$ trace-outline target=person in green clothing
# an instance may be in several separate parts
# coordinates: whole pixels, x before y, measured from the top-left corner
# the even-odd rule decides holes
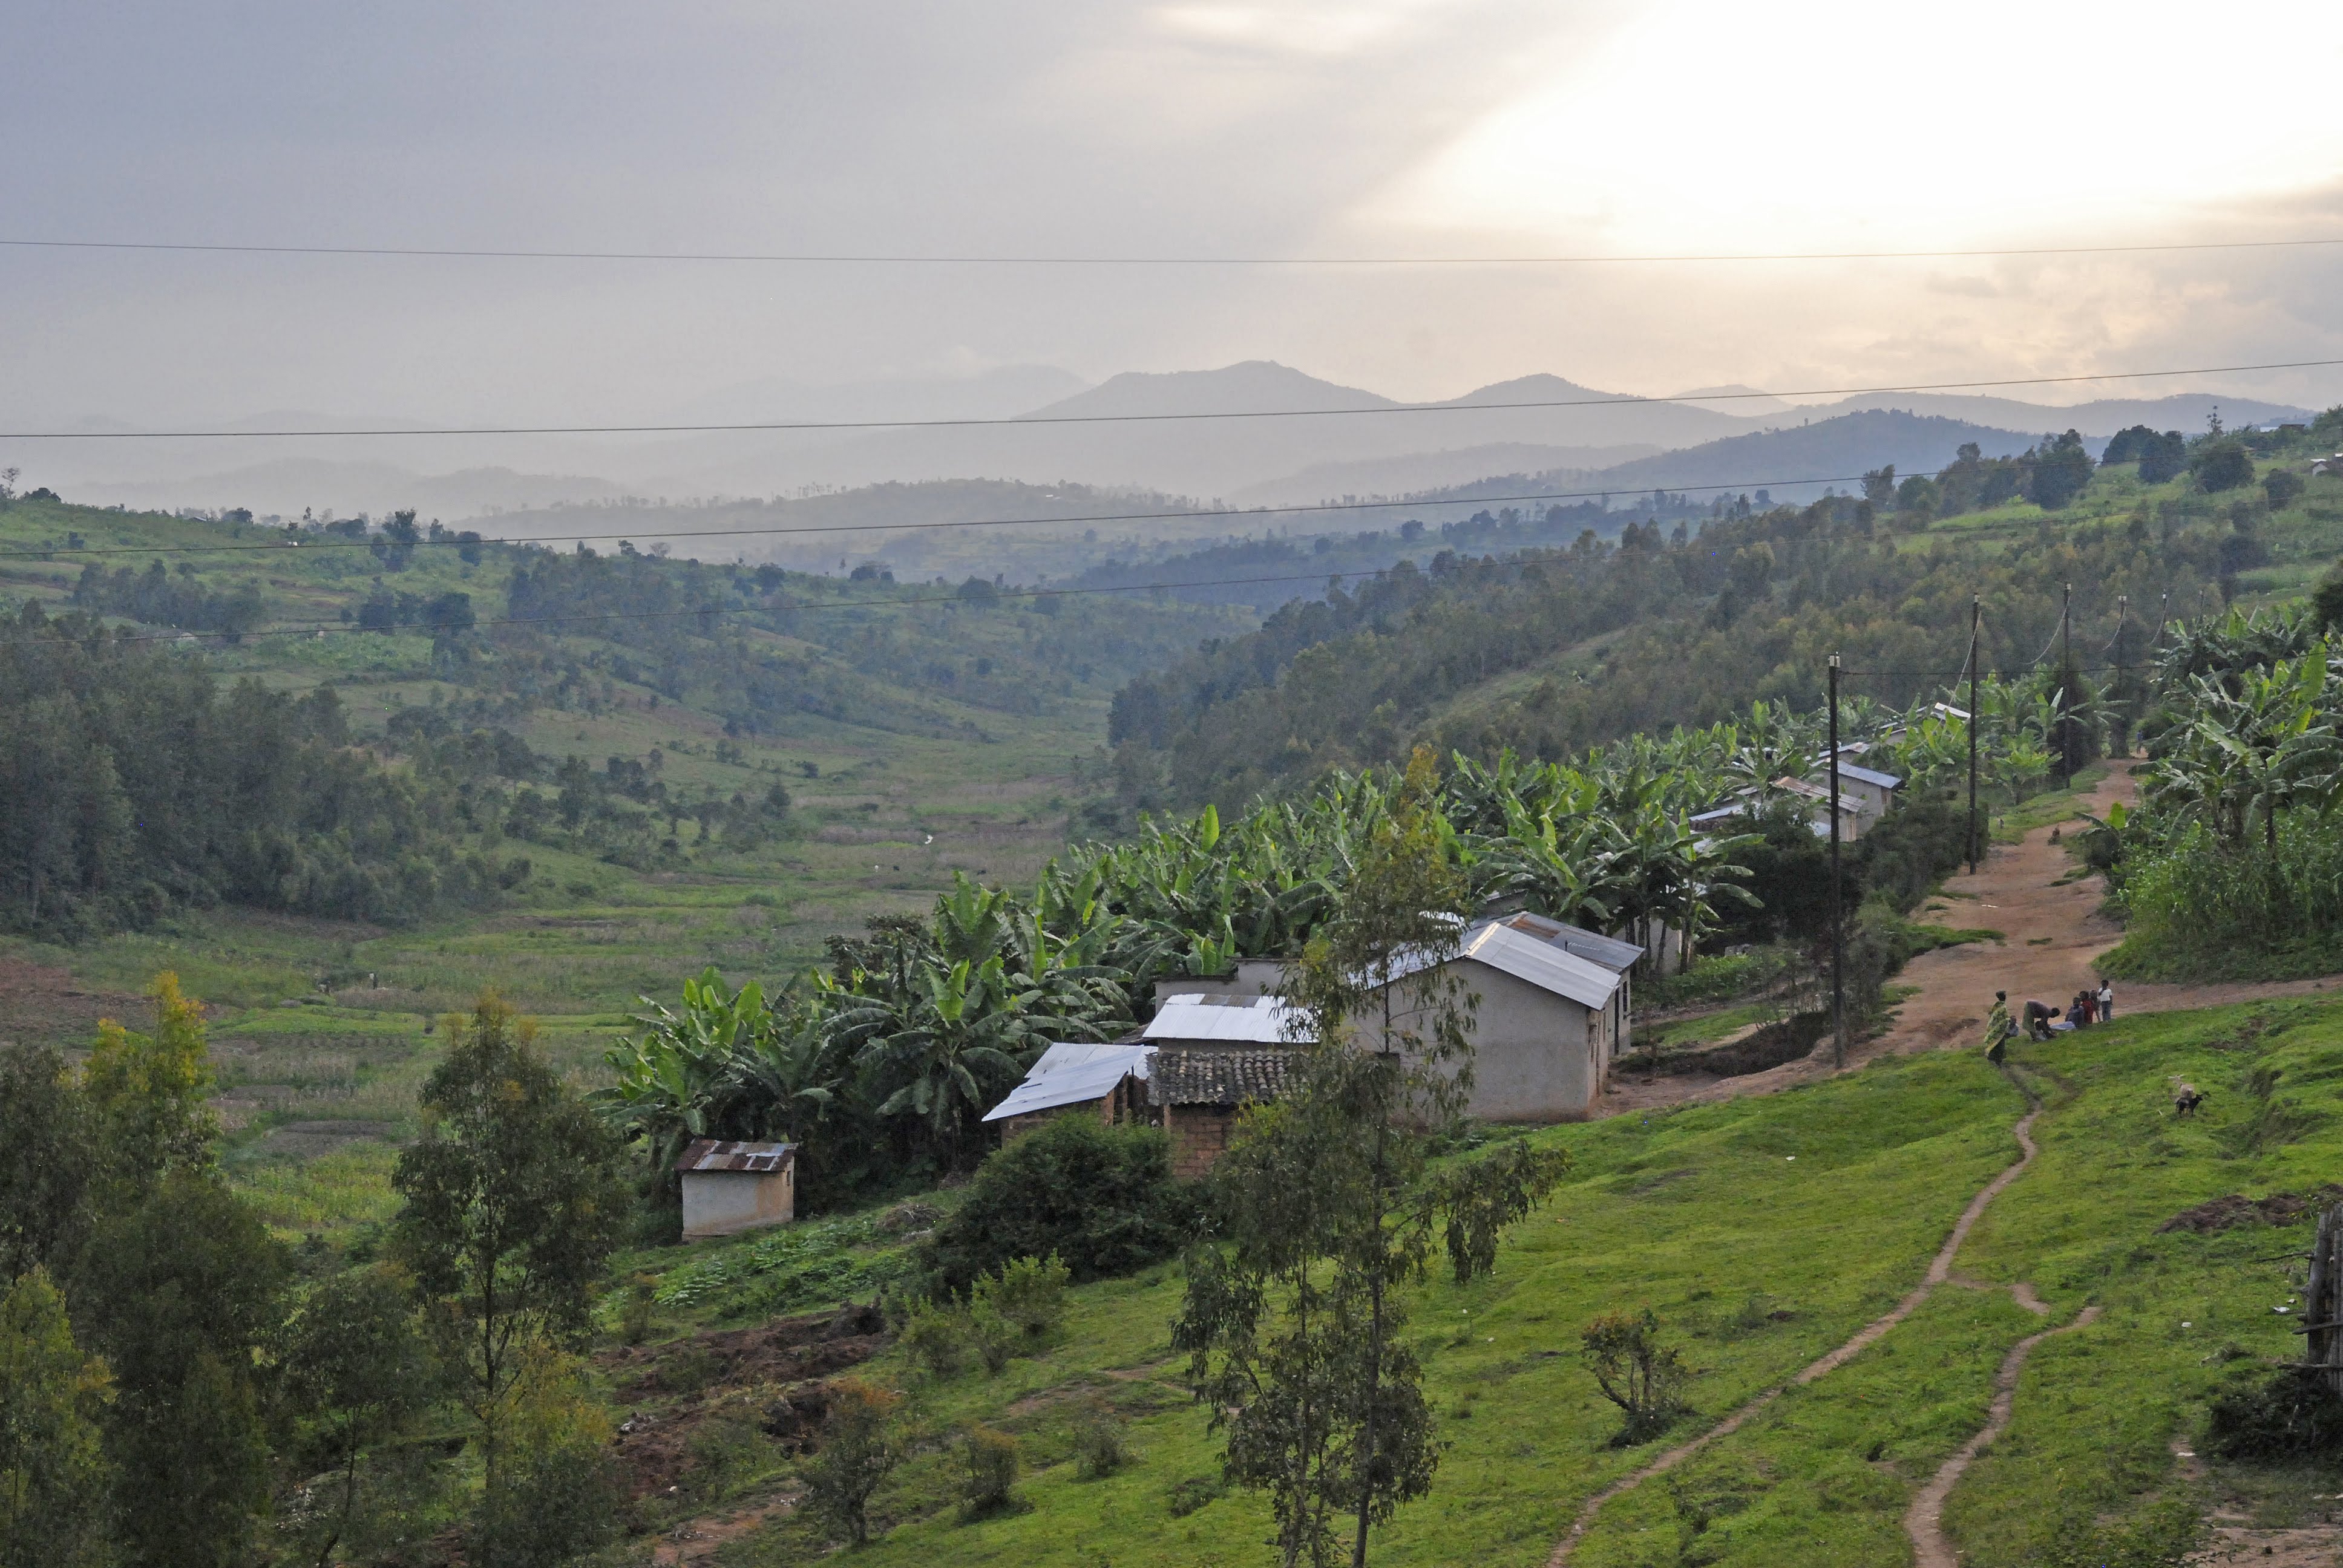
[[[2006,1005],[2006,991],[1998,991],[1986,1020],[1986,1030],[1988,1060],[1997,1067],[2005,1060],[2005,1040],[2017,1031]]]

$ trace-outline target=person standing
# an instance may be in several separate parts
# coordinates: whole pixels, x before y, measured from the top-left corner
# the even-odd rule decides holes
[[[2101,1021],[2112,1020],[2115,995],[2110,981],[2103,978],[2096,995],[2098,1016]]]
[[[1996,992],[1996,1000],[1987,1016],[1986,1030],[1988,1060],[1997,1067],[2005,1060],[2006,1040],[2018,1031],[2006,1005],[2006,990]]]

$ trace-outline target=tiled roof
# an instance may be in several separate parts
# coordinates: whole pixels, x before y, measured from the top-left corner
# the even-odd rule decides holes
[[[674,1168],[680,1172],[735,1171],[769,1174],[794,1161],[794,1146],[785,1142],[731,1141],[699,1139],[689,1145]]]
[[[1162,1105],[1234,1104],[1275,1099],[1282,1091],[1297,1053],[1289,1050],[1187,1049],[1172,1048],[1158,1051],[1149,1084],[1149,1101]]]

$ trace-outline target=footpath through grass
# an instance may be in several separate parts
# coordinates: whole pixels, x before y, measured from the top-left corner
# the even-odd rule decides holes
[[[2126,1020],[2017,1053],[2017,1066],[2045,1096],[2038,1160],[1986,1212],[1943,1286],[1910,1318],[1848,1365],[1784,1396],[1728,1440],[1606,1507],[1574,1559],[1593,1568],[1687,1563],[1877,1566],[1911,1561],[1900,1520],[1916,1489],[1984,1422],[1995,1370],[2016,1340],[2101,1302],[2101,1321],[2039,1346],[2022,1376],[2012,1427],[1953,1491],[1945,1523],[1967,1563],[2018,1568],[2062,1507],[2117,1517],[2179,1483],[2172,1443],[2192,1437],[2217,1387],[2296,1352],[2284,1254],[2305,1244],[2307,1226],[2161,1231],[2174,1214],[2228,1193],[2307,1192],[2343,1173],[2343,1007],[2318,1000]],[[1434,1492],[1378,1533],[1373,1560],[1387,1564],[1539,1564],[1586,1497],[1836,1346],[1913,1286],[1969,1197],[2013,1158],[2021,1095],[1971,1050],[1882,1061],[1852,1075],[1783,1095],[1539,1132],[1571,1148],[1579,1163],[1571,1186],[1517,1231],[1493,1282],[1421,1292],[1410,1332],[1424,1361],[1446,1450]],[[1219,1564],[1271,1561],[1267,1512],[1253,1497],[1218,1492],[1216,1445],[1180,1386],[1165,1333],[1181,1290],[1176,1268],[1081,1290],[1062,1338],[1001,1374],[927,1381],[892,1356],[866,1370],[910,1392],[927,1445],[879,1494],[887,1535],[860,1557],[871,1563]],[[1576,1331],[1597,1312],[1650,1304],[1694,1367],[1697,1417],[1636,1450],[1608,1446],[1618,1422],[1579,1362]],[[1019,1435],[1028,1462],[1018,1511],[963,1523],[954,1505],[954,1431],[980,1421]],[[1074,1421],[1099,1398],[1127,1413],[1138,1460],[1107,1480],[1080,1481],[1071,1462]],[[2272,1523],[2316,1517],[2318,1478],[2215,1470],[2211,1485]],[[725,1548],[733,1564],[811,1563],[823,1549],[802,1523],[783,1517]],[[2213,1093],[2199,1121],[2174,1121],[2167,1081],[2180,1075]],[[2031,1281],[2052,1309],[2045,1319],[2019,1308],[2006,1286]],[[2247,1085],[2256,1066],[2280,1072],[2275,1101],[2257,1100]]]

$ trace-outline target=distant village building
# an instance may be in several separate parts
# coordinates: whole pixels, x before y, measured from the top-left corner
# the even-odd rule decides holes
[[[794,1216],[794,1169],[797,1147],[789,1143],[698,1140],[689,1145],[675,1167],[680,1177],[683,1211],[683,1238],[687,1241],[712,1238],[791,1221]]]
[[[1004,1145],[1058,1116],[1070,1113],[1091,1113],[1106,1124],[1151,1119],[1148,1090],[1152,1049],[1139,1041],[1105,1042],[1062,1042],[1051,1045],[1011,1093],[982,1119],[1000,1123]]]
[[[1183,983],[1180,993],[1164,997],[1141,1036],[1155,1052],[1148,1093],[1171,1140],[1173,1173],[1184,1179],[1202,1175],[1226,1151],[1243,1105],[1278,1098],[1297,1050],[1311,1043],[1308,1017],[1273,995],[1188,990]],[[1275,986],[1282,979],[1282,966],[1262,964],[1236,983]]]
[[[1107,1120],[1129,1117],[1114,1095],[1143,1096],[1152,1121],[1169,1134],[1175,1174],[1200,1176],[1227,1150],[1243,1106],[1282,1094],[1298,1052],[1311,1044],[1309,1018],[1273,993],[1282,980],[1282,966],[1256,960],[1217,980],[1173,980],[1138,1040],[1112,1048],[1091,1047],[1034,1072],[987,1118],[1011,1124],[1088,1106]],[[1464,987],[1479,999],[1469,1030],[1475,1055],[1469,1113],[1493,1121],[1544,1122],[1580,1119],[1591,1113],[1614,1059],[1630,1042],[1631,971],[1646,956],[1643,947],[1528,913],[1515,913],[1467,927],[1442,968],[1461,968]],[[1389,981],[1403,987],[1423,970],[1401,961]],[[1135,1046],[1152,1053],[1142,1061],[1105,1054]]]

